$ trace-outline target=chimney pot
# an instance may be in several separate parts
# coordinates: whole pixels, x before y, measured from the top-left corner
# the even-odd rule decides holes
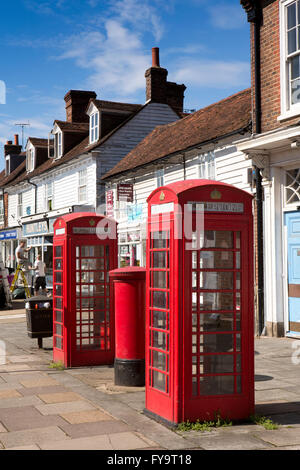
[[[16,134],[14,136],[14,145],[18,146],[19,144],[19,136],[20,135]]]
[[[160,67],[159,50],[159,48],[158,47],[154,47],[153,49],[152,47],[152,67]]]
[[[6,145],[12,145],[12,141],[10,140],[9,139],[6,143]]]

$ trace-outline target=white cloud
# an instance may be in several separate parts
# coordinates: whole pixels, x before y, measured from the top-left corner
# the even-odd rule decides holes
[[[211,21],[214,27],[221,29],[227,30],[231,30],[241,28],[245,26],[246,20],[246,16],[243,10],[239,4],[233,5],[224,4],[224,3],[222,4],[215,4],[213,7],[209,7],[208,10],[211,16]]]
[[[73,59],[78,66],[89,70],[90,72],[86,80],[86,86],[101,93],[108,89],[121,97],[129,94],[133,95],[137,91],[144,89],[145,85],[144,73],[149,64],[150,53],[146,54],[139,34],[131,31],[115,20],[111,19],[106,21],[104,34],[97,32],[86,32],[69,38],[61,45],[64,50],[61,55],[56,57],[57,60],[68,59]]]
[[[204,60],[185,60],[178,64],[173,74],[177,82],[185,83],[194,86],[208,87],[210,88],[223,89],[235,87],[241,87],[248,86],[250,78],[250,66],[248,62],[236,61],[228,61]]]
[[[150,31],[154,37],[158,42],[162,37],[164,32],[164,28],[160,17],[155,7],[156,1],[149,2],[148,0],[140,1],[142,0],[114,0],[110,2],[111,4],[111,12],[118,20],[122,24],[134,25],[135,29],[141,31]]]

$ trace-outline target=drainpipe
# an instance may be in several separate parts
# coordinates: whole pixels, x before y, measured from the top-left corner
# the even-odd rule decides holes
[[[254,78],[255,94],[254,98],[255,104],[255,134],[261,134],[261,72],[260,68],[261,60],[260,39],[260,35],[262,19],[262,12],[258,0],[240,0],[240,2],[247,14],[248,22],[253,23],[254,57]],[[257,250],[258,278],[257,280],[258,286],[257,294],[258,298],[258,321],[259,335],[262,335],[265,327],[264,308],[264,268],[263,223],[263,194],[261,168],[255,167],[256,181],[256,200],[257,236]]]

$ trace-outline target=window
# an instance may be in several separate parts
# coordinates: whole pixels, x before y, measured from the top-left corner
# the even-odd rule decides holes
[[[200,155],[199,156],[199,178],[202,179],[215,179],[215,157],[214,152],[207,152],[207,153]]]
[[[46,211],[50,211],[53,210],[53,189],[54,183],[52,182],[48,182],[50,183],[46,183],[45,188],[45,209]]]
[[[157,187],[165,186],[164,185],[164,169],[160,169],[156,171],[156,173]]]
[[[99,114],[100,113],[96,112],[90,115],[90,143],[92,143],[98,141],[99,135]]]
[[[300,0],[281,0],[281,13],[280,17],[281,21],[281,99],[282,116],[278,119],[286,117],[285,114],[291,115],[299,114],[300,104]]]
[[[17,217],[19,218],[23,216],[23,193],[19,193],[17,197]]]
[[[26,166],[27,172],[30,172],[34,170],[34,163],[35,151],[32,147],[27,150],[26,162]]]
[[[85,169],[79,171],[79,177],[78,196],[78,202],[81,203],[85,203],[87,200],[87,170]]]
[[[62,151],[62,132],[58,131],[54,136],[54,143],[55,151],[54,149],[55,157],[55,158],[59,158],[61,157],[63,152]]]

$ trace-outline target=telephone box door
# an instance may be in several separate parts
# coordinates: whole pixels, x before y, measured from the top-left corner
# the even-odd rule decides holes
[[[242,222],[234,221],[221,221],[210,217],[205,223],[202,235],[197,234],[199,249],[186,251],[185,284],[191,295],[185,298],[185,317],[184,328],[185,359],[184,370],[185,403],[184,416],[190,419],[214,419],[213,413],[208,414],[206,410],[212,410],[223,417],[237,418],[242,414],[246,414],[253,400],[249,395],[253,389],[249,381],[253,371],[253,351],[250,351],[253,332],[253,317],[248,311],[253,300],[248,298],[252,272],[249,276],[249,224]]]
[[[71,362],[77,365],[84,364],[89,364],[112,363],[114,358],[114,323],[110,321],[109,271],[111,267],[115,267],[114,257],[115,255],[110,241],[95,244],[84,241],[78,237],[69,241],[70,245],[72,265],[71,270],[72,282],[75,287],[72,291],[77,294],[70,299],[72,315],[73,316],[70,327],[71,337]]]

